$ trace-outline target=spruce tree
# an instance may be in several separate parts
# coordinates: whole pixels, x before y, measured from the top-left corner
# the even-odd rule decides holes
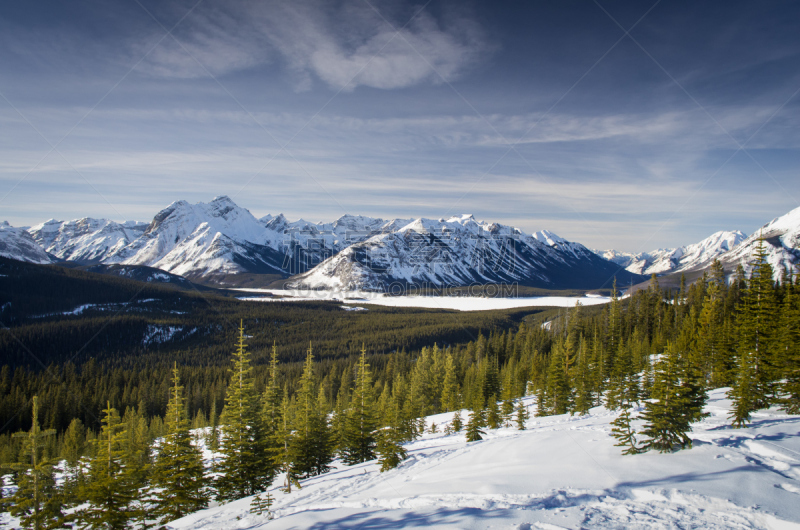
[[[441,403],[443,412],[449,412],[458,409],[458,385],[456,377],[455,363],[452,354],[448,353],[446,356],[445,366],[445,370],[441,393]]]
[[[240,324],[237,348],[233,354],[233,364],[221,421],[221,439],[219,451],[223,456],[217,463],[215,470],[218,474],[215,483],[218,501],[228,502],[266,490],[272,479],[264,465],[263,444],[261,440],[262,432],[259,401],[256,392],[250,357],[245,344],[243,323]]]
[[[275,460],[275,456],[281,449],[281,445],[276,437],[281,428],[282,417],[281,410],[281,392],[278,380],[278,368],[277,347],[273,342],[269,366],[269,376],[262,399],[261,421],[263,429],[261,450],[264,462],[263,464],[269,476],[274,476],[278,470]]]
[[[482,410],[474,410],[470,412],[466,428],[466,441],[469,442],[479,441],[483,439],[481,436],[487,434],[480,428],[485,424],[484,411]]]
[[[206,487],[201,449],[193,445],[188,423],[177,366],[173,370],[173,382],[167,407],[166,424],[167,431],[158,448],[158,453],[155,459],[151,480],[155,507],[149,515],[163,524],[182,517],[189,513],[205,508],[208,504],[209,496]]]
[[[294,420],[295,435],[292,440],[291,449],[292,468],[295,475],[302,478],[318,475],[327,472],[330,468],[330,463],[333,459],[333,437],[325,414],[320,411],[314,373],[313,350],[309,344],[303,372],[300,381],[300,386],[296,399],[297,407]]]
[[[93,440],[94,450],[90,464],[88,481],[84,489],[84,496],[89,506],[79,512],[78,519],[81,524],[94,528],[105,528],[111,530],[125,530],[130,520],[138,515],[133,501],[138,498],[137,479],[134,475],[134,471],[128,470],[125,466],[126,457],[127,433],[117,410],[108,403],[103,415],[101,433]]]
[[[623,406],[620,413],[615,420],[611,423],[612,427],[612,436],[618,440],[614,445],[624,447],[623,454],[636,454],[642,451],[637,445],[636,432],[632,425],[633,416],[631,413],[631,406]]]
[[[732,387],[728,394],[733,403],[731,418],[734,427],[741,427],[748,423],[752,412],[769,406],[776,392],[779,374],[771,347],[775,329],[776,308],[772,267],[767,260],[762,238],[756,249],[752,272],[741,301],[739,314],[737,319],[738,337],[735,374]]]
[[[502,422],[502,418],[501,414],[500,409],[497,402],[496,396],[492,395],[489,399],[488,404],[486,418],[486,424],[488,428],[492,429],[496,429],[500,427]]]
[[[272,446],[276,449],[273,455],[273,462],[275,466],[280,472],[284,473],[285,480],[283,490],[286,493],[291,493],[291,489],[293,485],[299,489],[301,488],[298,478],[293,469],[292,462],[292,453],[291,449],[295,435],[292,428],[293,418],[293,413],[288,393],[288,385],[284,385],[282,404],[281,405],[280,420],[278,430],[274,433]]]
[[[341,452],[343,461],[348,465],[352,465],[374,459],[377,441],[375,431],[378,426],[378,420],[376,414],[372,384],[372,377],[369,365],[366,361],[366,351],[362,344],[357,374],[349,409],[346,416],[343,445]]]
[[[395,427],[391,425],[382,429],[378,433],[376,450],[379,455],[380,471],[384,472],[397,467],[407,456],[407,452],[402,443],[402,436]]]
[[[784,300],[782,310],[780,332],[777,346],[780,353],[780,366],[782,370],[784,382],[781,389],[783,393],[782,406],[785,411],[790,414],[800,414],[800,291],[797,284],[790,285]]]
[[[681,381],[687,375],[683,369],[679,352],[672,344],[668,343],[665,352],[656,364],[654,384],[651,390],[651,397],[645,404],[645,410],[642,417],[645,422],[642,434],[649,438],[643,443],[643,449],[656,449],[662,452],[669,452],[678,447],[682,448],[691,447],[691,440],[687,434],[691,429],[691,424],[697,412],[692,408],[692,402],[686,386],[682,386]]]
[[[5,466],[17,472],[17,489],[7,502],[12,516],[19,517],[22,528],[40,530],[64,527],[65,517],[62,511],[62,496],[56,485],[54,471],[54,462],[45,456],[45,447],[49,438],[57,432],[53,429],[41,430],[38,419],[38,397],[34,395],[32,409],[32,427],[27,433],[15,433],[14,438],[23,438],[21,456],[22,462]]]
[[[463,427],[463,422],[461,414],[461,410],[457,410],[454,414],[452,422],[452,428],[454,432],[460,432]]]
[[[550,365],[548,369],[545,398],[546,396],[546,409],[549,414],[566,414],[570,409],[572,401],[572,391],[568,378],[569,356],[563,339],[554,344],[551,354]]]
[[[82,421],[78,418],[73,418],[64,434],[62,442],[61,455],[65,463],[65,473],[63,489],[66,504],[71,504],[77,500],[79,490],[82,488],[85,482],[85,471],[83,468],[82,458],[86,451],[86,439],[85,430]]]
[[[526,425],[525,427],[526,422],[530,417],[527,407],[524,403],[522,399],[519,399],[516,406],[516,415],[515,420],[518,430],[526,430]]]

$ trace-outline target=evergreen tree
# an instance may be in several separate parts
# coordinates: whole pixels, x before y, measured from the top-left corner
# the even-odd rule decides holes
[[[278,368],[277,347],[273,342],[269,366],[269,376],[262,399],[261,421],[263,429],[261,450],[264,457],[264,467],[268,476],[274,477],[278,470],[275,460],[275,456],[281,449],[281,444],[276,437],[281,428],[282,417],[281,410],[281,393],[278,381]]]
[[[784,395],[782,402],[783,407],[786,412],[792,414],[800,414],[800,297],[798,291],[798,285],[790,286],[784,300],[782,311],[778,347],[782,361],[781,365],[784,381],[782,388]]]
[[[442,411],[446,412],[455,411],[458,407],[458,385],[456,375],[455,365],[452,354],[448,353],[446,356],[445,366],[445,370],[441,393],[441,399]]]
[[[271,507],[274,501],[272,496],[268,491],[265,495],[259,494],[255,495],[251,502],[250,514],[262,515],[266,514],[268,520],[273,519],[274,515],[271,511]]]
[[[670,452],[678,446],[682,448],[691,447],[691,439],[685,434],[691,431],[691,425],[695,412],[692,408],[692,403],[685,387],[681,385],[681,380],[686,374],[682,371],[681,360],[678,351],[672,344],[668,344],[665,352],[656,364],[654,384],[651,390],[651,398],[645,404],[645,412],[641,415],[645,422],[642,434],[650,438],[644,442],[643,449],[656,449],[662,452]]]
[[[569,357],[564,339],[554,343],[551,355],[550,364],[548,371],[545,396],[546,398],[546,410],[551,414],[564,414],[569,411],[571,404],[572,390],[568,379]]]
[[[41,430],[38,418],[38,397],[34,395],[32,410],[32,427],[27,433],[16,433],[13,437],[24,439],[21,454],[23,462],[6,466],[17,473],[17,489],[8,502],[11,515],[19,517],[22,527],[27,529],[44,530],[55,528],[64,528],[65,517],[62,511],[62,497],[56,485],[53,467],[54,462],[45,457],[44,451],[49,437],[55,435],[55,429]]]
[[[574,369],[574,373],[572,380],[575,386],[575,411],[581,415],[585,415],[593,405],[594,400],[592,390],[591,370],[590,357],[586,341],[582,333],[579,340],[577,359]]]
[[[151,482],[152,482],[155,508],[149,515],[163,524],[182,517],[187,514],[204,508],[208,505],[209,495],[206,489],[202,456],[201,451],[193,444],[187,419],[177,365],[173,370],[173,385],[170,391],[166,420],[167,432],[160,443],[154,464]]]
[[[138,498],[137,480],[132,471],[125,468],[127,437],[127,433],[117,410],[111,407],[109,402],[105,410],[100,434],[93,441],[94,451],[90,464],[88,481],[84,490],[84,496],[89,505],[78,514],[79,523],[94,528],[105,528],[111,530],[126,530],[129,521],[138,515],[133,501]]]
[[[314,377],[313,349],[309,346],[297,396],[297,407],[294,420],[295,434],[292,439],[291,448],[292,469],[295,475],[302,478],[318,475],[327,472],[330,468],[329,464],[333,459],[333,440],[326,416],[319,409],[319,404]]]
[[[263,431],[260,421],[260,409],[255,387],[249,353],[245,345],[243,324],[240,323],[237,349],[233,354],[233,365],[231,369],[231,380],[228,386],[221,422],[221,439],[219,451],[223,456],[217,464],[215,470],[218,474],[215,483],[218,500],[222,502],[231,501],[263,491],[269,486],[273,477],[269,476],[269,469],[264,467],[262,435]]]
[[[496,396],[492,395],[489,399],[487,410],[486,419],[486,423],[489,429],[496,429],[500,427],[502,420],[501,414],[498,405],[497,401]]]
[[[481,435],[487,434],[481,429],[485,422],[483,410],[474,410],[470,412],[466,428],[466,441],[469,442],[479,441],[483,439]]]
[[[84,484],[85,475],[81,459],[86,451],[86,439],[85,430],[82,421],[78,418],[73,418],[64,434],[62,442],[61,455],[65,462],[65,473],[63,490],[66,504],[70,504],[77,500],[78,493],[80,489]]]
[[[382,429],[378,432],[376,451],[380,455],[379,462],[381,464],[380,471],[383,472],[397,467],[407,456],[407,452],[402,443],[402,436],[394,426],[389,426]]]
[[[618,440],[615,446],[626,447],[622,454],[636,454],[642,451],[637,445],[636,432],[632,425],[633,417],[631,413],[631,406],[627,404],[621,408],[621,412],[612,423],[612,436]]]
[[[452,422],[452,428],[454,432],[460,432],[463,427],[463,422],[460,410],[456,410],[454,414]]]
[[[292,428],[292,409],[288,393],[288,386],[284,386],[283,397],[281,404],[281,408],[279,428],[273,435],[273,445],[276,449],[273,455],[273,462],[276,468],[284,473],[285,479],[283,491],[287,493],[291,493],[292,484],[300,489],[298,477],[295,473],[292,464],[292,455],[291,448],[293,444],[294,436],[294,432]]]
[[[732,420],[734,427],[746,426],[752,412],[769,406],[777,388],[777,367],[769,347],[774,335],[776,311],[772,268],[766,258],[766,251],[763,246],[763,239],[760,239],[756,250],[752,273],[741,301],[739,314],[737,319],[738,337],[735,374],[732,388],[728,394],[733,403]]]
[[[378,426],[378,421],[376,414],[372,384],[372,376],[369,366],[366,362],[366,349],[362,346],[361,355],[359,361],[357,374],[349,409],[345,419],[345,427],[342,451],[342,459],[346,464],[351,465],[374,459],[377,440],[375,431]]]
[[[528,410],[522,399],[519,399],[517,403],[516,410],[516,417],[515,419],[518,430],[526,430],[525,423],[530,417]]]

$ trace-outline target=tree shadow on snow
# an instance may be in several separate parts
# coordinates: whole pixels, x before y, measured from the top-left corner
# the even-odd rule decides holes
[[[768,472],[777,474],[787,478],[791,478],[780,472],[751,457],[746,457],[747,461],[757,465],[751,466],[744,466],[706,473],[692,472],[656,478],[650,480],[619,482],[614,489],[651,487],[658,486],[668,486],[674,484],[692,482],[701,482],[715,480],[731,480],[731,474],[742,472],[749,473],[759,473]]]
[[[386,529],[409,528],[433,528],[443,525],[455,525],[464,520],[491,519],[509,516],[509,510],[484,510],[477,508],[440,508],[431,511],[421,512],[415,512],[396,510],[390,510],[353,513],[335,519],[318,522],[311,526],[307,526],[308,530],[353,529]]]

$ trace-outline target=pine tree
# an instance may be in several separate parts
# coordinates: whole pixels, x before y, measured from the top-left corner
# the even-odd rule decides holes
[[[483,439],[481,435],[487,434],[480,428],[485,424],[484,411],[482,410],[474,410],[470,412],[466,428],[466,441],[469,442],[479,441]]]
[[[452,354],[448,353],[446,357],[445,366],[445,371],[441,393],[441,399],[442,411],[446,412],[455,411],[458,407],[458,385],[456,377],[455,365]]]
[[[86,451],[86,447],[85,430],[82,421],[78,418],[73,418],[64,434],[62,442],[61,456],[65,462],[65,476],[63,489],[66,504],[70,504],[77,500],[78,493],[85,481],[85,475],[81,459]]]
[[[546,398],[546,410],[551,414],[564,414],[568,412],[571,406],[572,399],[572,391],[568,377],[569,357],[564,340],[560,340],[554,344],[551,354],[550,364],[548,371],[545,396]]]
[[[681,380],[686,374],[682,369],[680,356],[678,350],[670,343],[656,366],[654,383],[651,392],[651,398],[645,404],[645,412],[641,415],[645,422],[642,433],[649,438],[643,443],[643,450],[656,449],[662,452],[668,452],[673,450],[678,446],[682,448],[691,447],[691,439],[685,434],[691,431],[691,424],[696,412],[692,408],[692,402],[685,387],[681,385]]]
[[[212,399],[209,423],[210,425],[206,439],[206,443],[209,449],[214,453],[218,451],[220,438],[219,433],[219,425],[216,402],[216,396]]]
[[[288,386],[285,385],[281,405],[280,421],[278,430],[273,434],[273,446],[276,450],[273,456],[273,462],[276,468],[284,473],[285,479],[283,491],[287,493],[291,493],[292,484],[298,488],[296,489],[301,489],[297,475],[294,472],[292,464],[292,454],[291,449],[295,434],[292,428],[292,409],[288,393]]]
[[[732,387],[728,394],[733,403],[732,422],[734,427],[746,426],[752,412],[769,406],[777,390],[778,373],[774,355],[770,350],[775,328],[776,308],[772,268],[767,260],[762,238],[756,250],[752,273],[742,298],[740,311],[737,319],[738,339],[735,375]]]
[[[452,428],[454,432],[460,432],[463,427],[463,422],[460,410],[456,410],[454,414],[452,422]]]
[[[582,333],[579,340],[577,359],[574,369],[574,374],[572,377],[575,387],[575,411],[581,415],[585,415],[593,405],[594,399],[592,391],[591,370],[590,358],[586,341]]]
[[[218,474],[215,483],[218,500],[222,502],[231,501],[263,491],[270,485],[272,478],[263,464],[263,445],[261,438],[263,431],[260,421],[259,401],[255,389],[250,356],[245,344],[243,323],[240,323],[237,349],[233,354],[233,365],[231,369],[231,380],[228,386],[224,409],[221,419],[221,441],[219,451],[223,456],[217,464],[215,470]]]
[[[362,344],[361,355],[359,361],[357,374],[349,409],[345,419],[345,427],[342,451],[342,459],[346,464],[351,465],[375,459],[375,450],[377,441],[375,431],[378,426],[375,408],[371,372],[369,366],[366,362],[366,351]]]
[[[380,471],[384,472],[397,467],[407,456],[407,452],[402,443],[402,436],[394,426],[389,426],[382,429],[378,432],[376,451],[380,455],[379,462],[381,464]]]
[[[269,376],[262,399],[261,422],[263,428],[261,449],[263,457],[265,470],[270,477],[274,477],[278,470],[275,460],[275,456],[281,449],[281,444],[277,441],[276,436],[280,430],[282,418],[281,409],[281,391],[278,382],[278,368],[277,347],[273,342],[269,366]]]
[[[516,417],[515,419],[518,430],[525,430],[526,428],[525,423],[530,417],[527,407],[524,403],[522,399],[519,399],[517,403],[516,410]]]
[[[292,469],[295,475],[302,478],[318,475],[327,472],[330,468],[329,464],[333,459],[333,440],[326,416],[320,411],[314,377],[313,349],[309,346],[303,372],[300,381],[300,388],[297,394],[297,408],[294,420],[295,435],[292,439],[291,448]]]
[[[636,432],[632,425],[633,417],[631,413],[631,405],[621,407],[621,412],[612,423],[612,436],[618,440],[615,446],[626,447],[622,454],[636,454],[642,451],[637,445]]]
[[[163,524],[182,517],[187,514],[205,508],[208,504],[209,496],[207,492],[201,451],[193,445],[186,414],[177,365],[173,370],[173,383],[168,404],[166,417],[167,433],[161,441],[154,464],[151,482],[152,482],[155,508],[150,513],[151,518],[157,519]]]
[[[486,423],[489,429],[498,429],[501,425],[502,419],[499,407],[497,401],[496,396],[492,395],[489,399],[487,410],[486,419]]]
[[[27,433],[16,433],[13,437],[24,439],[21,454],[23,462],[6,466],[17,473],[17,490],[9,500],[9,511],[14,517],[19,517],[22,527],[27,529],[46,530],[53,528],[63,528],[65,517],[62,511],[62,496],[56,485],[52,461],[45,456],[44,452],[48,437],[55,435],[55,429],[41,430],[38,419],[38,397],[34,395],[32,410],[32,427]]]
[[[271,508],[274,500],[271,494],[268,492],[262,496],[262,494],[255,495],[251,502],[250,513],[258,515],[264,515],[265,511],[268,520],[273,519],[274,515],[271,511]]]
[[[127,433],[117,410],[111,407],[109,402],[105,410],[100,434],[93,440],[94,452],[90,465],[89,476],[84,492],[85,499],[90,504],[77,515],[81,524],[95,528],[105,528],[111,530],[126,530],[129,521],[138,515],[133,501],[139,497],[136,478],[131,471],[125,468]]]
[[[797,283],[789,288],[783,304],[778,345],[781,358],[781,365],[784,381],[781,389],[784,394],[782,401],[783,409],[790,414],[800,414],[800,296]]]

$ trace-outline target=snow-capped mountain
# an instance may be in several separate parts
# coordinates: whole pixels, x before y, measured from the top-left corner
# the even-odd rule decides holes
[[[140,237],[110,255],[104,262],[109,264],[146,265],[184,276],[199,277],[217,273],[259,272],[282,274],[283,256],[278,252],[283,236],[267,228],[247,210],[239,207],[229,197],[218,197],[209,203],[190,204],[185,201],[174,202],[157,214]]]
[[[70,221],[59,221],[52,219],[38,225],[31,227],[28,231],[35,241],[48,253],[62,260],[84,262],[88,263],[101,261],[118,251],[142,235],[148,223],[130,221],[123,223],[118,223],[110,220],[102,219],[83,218]]]
[[[304,272],[356,241],[361,241],[386,222],[380,219],[346,215],[332,223],[313,223],[303,220],[289,222],[282,214],[257,219],[247,210],[236,205],[230,198],[224,196],[207,203],[190,204],[185,201],[177,201],[158,213],[139,237],[110,255],[104,262],[134,265],[146,265],[192,278],[245,272],[287,275]]]
[[[7,221],[3,221],[0,225],[0,256],[17,260],[39,264],[47,264],[51,263],[51,259],[44,250],[31,236],[24,228],[16,228],[11,226]]]
[[[719,257],[727,273],[732,274],[741,263],[748,275],[752,268],[752,263],[761,238],[767,255],[767,260],[773,267],[775,279],[779,279],[785,266],[790,272],[796,273],[800,264],[800,206],[786,214],[774,219],[757,230],[743,241],[735,248]]]
[[[734,231],[720,231],[697,243],[671,249],[660,249],[649,252],[635,254],[622,252],[614,250],[594,251],[599,255],[623,267],[630,272],[644,275],[659,274],[697,270],[709,266],[715,259],[738,246],[747,236],[739,230]]]
[[[347,247],[306,273],[293,277],[291,284],[296,287],[335,289],[385,289],[397,284],[431,285],[436,286],[518,282],[525,285],[550,288],[594,288],[610,283],[616,274],[618,282],[638,281],[640,278],[599,257],[582,245],[567,241],[548,231],[528,235],[515,228],[494,223],[478,222],[470,214],[445,220],[417,219],[403,225],[392,221],[384,225],[399,228],[384,231]]]

